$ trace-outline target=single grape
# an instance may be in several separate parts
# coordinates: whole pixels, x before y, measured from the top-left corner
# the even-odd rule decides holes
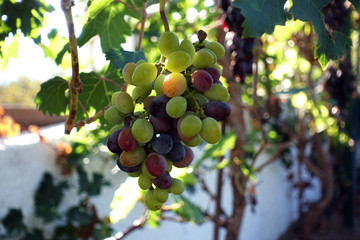
[[[214,56],[208,51],[204,49],[200,49],[197,53],[196,51],[195,57],[193,63],[193,64],[196,68],[201,69],[211,66],[213,63],[214,65]]]
[[[149,173],[153,176],[158,177],[164,174],[166,170],[167,166],[167,162],[165,158],[160,154],[156,153],[152,152],[154,153],[151,153],[147,156],[145,161],[146,167]]]
[[[128,114],[134,111],[134,106],[135,108],[132,97],[126,92],[119,92],[116,97],[116,101],[115,102],[117,109],[121,112],[125,114]]]
[[[163,133],[167,132],[171,127],[171,118],[169,117],[161,118],[157,118],[151,115],[150,114],[149,119],[150,121],[153,126],[153,127],[156,132]]]
[[[183,135],[187,137],[192,137],[199,133],[201,129],[202,124],[200,118],[195,115],[188,115],[181,120],[180,126],[180,130]]]
[[[118,91],[116,92],[115,92],[112,94],[111,103],[113,106],[116,106],[116,98],[118,94],[119,93],[122,91]]]
[[[183,144],[179,142],[180,143],[175,143],[174,142],[173,147],[170,152],[166,154],[166,156],[170,161],[174,162],[178,162],[184,159],[186,153],[185,148]]]
[[[208,117],[202,120],[202,127],[200,133],[200,135],[204,141],[210,144],[214,144],[218,142],[220,140],[221,136],[221,128],[219,124],[214,118]]]
[[[132,81],[132,77],[133,73],[137,66],[138,65],[132,62],[128,62],[130,63],[127,63],[124,67],[122,71],[122,75],[126,83],[127,82],[129,84],[134,85],[134,83]]]
[[[195,55],[195,48],[191,41],[187,39],[185,39],[180,43],[179,50],[186,52],[186,53],[189,54],[189,55],[191,59],[191,63],[193,62]]]
[[[209,100],[214,100],[226,102],[230,99],[230,95],[227,90],[223,85],[217,84],[213,84],[211,88],[203,93]]]
[[[166,75],[164,74],[159,74],[154,83],[154,89],[157,95],[159,95],[164,94],[163,89],[163,83],[165,79]]]
[[[173,146],[173,142],[171,136],[167,134],[163,133],[164,134],[158,134],[152,139],[151,143],[154,150],[156,152],[160,154],[165,154],[169,152],[172,148]]]
[[[106,110],[104,114],[104,118],[110,123],[115,124],[120,124],[124,121],[125,115],[118,110],[116,106],[112,106]]]
[[[134,115],[127,115],[124,120],[124,127],[130,127],[131,123],[135,117]]]
[[[191,65],[191,58],[189,54],[183,51],[174,51],[176,52],[172,52],[167,58],[166,64],[165,67],[171,72],[176,72],[178,73],[183,71]]]
[[[212,76],[213,82],[214,83],[219,82],[220,78],[220,73],[218,69],[214,67],[208,67],[204,69],[203,70],[207,72]]]
[[[139,164],[135,166],[131,167],[127,167],[123,165],[122,164],[120,160],[120,154],[117,158],[117,165],[121,171],[122,170],[124,172],[129,173],[133,173],[138,172],[141,168],[141,164]]]
[[[207,71],[201,70],[196,70],[191,76],[191,80],[195,89],[202,92],[209,90],[212,86],[213,84],[213,80],[211,76]]]
[[[122,130],[123,129],[118,129],[111,133],[107,140],[107,146],[110,151],[114,153],[121,154],[122,152],[122,150],[118,144],[118,139],[119,135]]]
[[[211,67],[215,68],[219,71],[219,75],[222,76],[222,69],[218,63],[216,63],[210,66]]]
[[[144,98],[148,96],[151,92],[152,90],[152,86],[150,85],[146,85],[148,86],[137,86],[133,89],[132,93],[132,97],[135,101],[136,102],[143,102]]]
[[[147,86],[151,85],[154,80],[156,79],[157,75],[157,69],[155,65],[151,63],[144,63],[138,66],[137,66],[133,73],[132,78],[132,82],[137,86]]]
[[[140,164],[144,161],[146,157],[146,153],[143,147],[137,146],[134,151],[128,152],[123,151],[120,155],[120,161],[123,166],[128,167],[132,167],[136,166]]]
[[[165,203],[168,199],[169,191],[167,189],[155,188],[154,191],[154,196],[155,200],[160,201],[158,202]]]
[[[168,101],[166,105],[166,111],[169,116],[173,118],[178,118],[182,116],[186,111],[187,107],[187,102],[185,98],[181,96],[175,96]]]
[[[187,86],[187,83],[185,77],[180,73],[172,73],[168,75],[167,75],[163,83],[163,91],[165,95],[171,98],[173,97],[182,95],[185,91]]]
[[[211,49],[207,48],[203,48],[203,50],[205,50],[209,52],[213,57],[213,61],[212,64],[215,64],[217,61],[217,56],[216,55]]]
[[[184,184],[180,179],[174,178],[173,177],[173,181],[171,187],[169,188],[169,192],[170,192],[175,195],[179,195],[183,193],[185,188]]]
[[[129,128],[124,128],[119,135],[118,139],[118,143],[120,147],[123,151],[130,152],[134,150],[138,146],[138,142],[136,140],[133,136],[131,132],[131,128],[127,127]]]
[[[136,64],[138,66],[144,63],[146,63],[146,61],[142,59],[141,59],[137,61]]]
[[[158,46],[160,51],[162,55],[166,57],[179,48],[179,40],[176,34],[172,32],[163,32],[160,37],[159,39]]]
[[[134,177],[132,178],[139,177],[140,176],[142,172],[141,167],[140,165],[140,169],[134,172],[129,172],[127,173],[129,177]]]
[[[152,181],[146,174],[142,173],[141,173],[138,179],[138,183],[139,187],[143,190],[148,190],[152,185]]]
[[[213,41],[214,42],[209,42],[205,44],[206,48],[208,48],[214,52],[216,54],[217,58],[218,59],[222,58],[225,54],[225,49],[223,45],[217,42]]]
[[[152,138],[154,133],[154,130],[152,124],[148,121],[142,118],[138,118],[140,119],[135,120],[131,128],[131,132],[134,137],[137,141],[141,143],[145,143],[149,142]]]
[[[166,111],[166,106],[167,102],[171,99],[169,97],[163,94],[154,98],[152,102],[150,103],[149,108],[149,113],[154,117],[159,118],[163,118],[168,117],[168,115]]]
[[[153,179],[152,180],[153,184],[157,187],[161,189],[169,189],[171,187],[172,183],[172,177],[168,174],[170,173],[165,172],[164,174],[160,176]]]
[[[173,141],[173,143],[177,143],[181,142],[181,139],[178,133],[178,131],[177,127],[169,127],[169,130],[165,132],[169,135],[170,135]]]
[[[196,134],[195,137],[194,137],[189,141],[183,141],[185,145],[190,146],[188,147],[193,147],[198,146],[201,142],[202,139],[200,135],[198,134]]]
[[[210,101],[210,102],[206,104],[204,111],[205,115],[209,117],[211,117],[218,121],[222,121],[224,120],[230,115],[231,111],[230,105],[228,103],[221,101]]]
[[[154,176],[152,176],[148,171],[146,167],[146,162],[145,160],[142,164],[141,169],[142,170],[142,174],[145,174],[148,178],[153,179],[156,177]]]
[[[160,202],[155,199],[154,194],[154,190],[150,189],[146,191],[144,195],[144,202],[148,209],[154,211],[158,210],[162,207],[163,203]]]
[[[173,162],[168,159],[166,159],[167,163],[167,165],[166,172],[170,173],[172,170]]]
[[[187,146],[184,146],[185,151],[185,155],[183,160],[177,162],[173,162],[173,164],[175,167],[182,168],[189,166],[192,162],[194,158],[194,154],[191,148]]]

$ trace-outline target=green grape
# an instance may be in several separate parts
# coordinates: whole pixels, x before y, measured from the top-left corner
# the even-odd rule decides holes
[[[184,184],[180,179],[174,178],[173,177],[173,182],[171,187],[169,189],[170,192],[175,195],[179,195],[183,193],[185,188]]]
[[[159,210],[163,204],[155,199],[154,194],[154,190],[147,190],[144,195],[144,202],[148,209],[154,211]]]
[[[168,200],[168,196],[169,192],[168,189],[165,189],[155,188],[153,193],[154,195],[155,200],[157,200],[159,202],[164,203]]]
[[[214,118],[208,117],[202,120],[202,127],[200,131],[200,135],[202,139],[206,142],[210,144],[214,144],[218,142],[220,140],[221,136],[221,128],[219,124]]]
[[[168,70],[172,72],[181,72],[185,70],[191,65],[191,58],[189,54],[183,51],[174,51],[176,52],[172,52],[167,58],[166,65],[167,70]]]
[[[138,65],[132,62],[128,62],[130,63],[127,63],[124,67],[122,71],[122,75],[126,83],[127,82],[129,84],[133,85],[132,78],[133,73],[137,66]]]
[[[226,102],[230,99],[230,95],[227,90],[223,85],[219,84],[213,84],[211,88],[203,93],[208,99],[213,100],[221,101]]]
[[[173,97],[182,95],[185,91],[187,86],[187,82],[185,76],[180,73],[172,73],[168,75],[167,75],[163,83],[163,91],[165,95],[171,98]]]
[[[167,102],[166,107],[166,111],[169,116],[173,118],[178,118],[182,116],[186,111],[187,107],[187,102],[185,98],[181,96],[175,96]]]
[[[204,49],[200,49],[197,53],[196,51],[195,57],[193,63],[193,64],[196,68],[201,69],[211,66],[213,63],[214,65],[214,57],[209,51]]]
[[[188,147],[193,147],[198,146],[201,142],[202,139],[200,135],[198,133],[192,140],[188,141],[183,141],[185,145],[190,146]]]
[[[209,42],[205,44],[206,48],[207,48],[211,49],[216,55],[218,60],[219,59],[222,58],[225,54],[225,49],[223,45],[218,42],[214,42],[216,41],[212,42]]]
[[[131,131],[133,136],[137,141],[141,143],[145,143],[149,142],[152,138],[154,134],[154,130],[152,124],[148,121],[142,118],[138,118],[140,119],[135,120],[131,128]]]
[[[135,107],[133,101],[132,97],[126,92],[119,92],[116,97],[115,103],[118,110],[123,113],[126,114],[133,112]]]
[[[180,43],[179,50],[180,50],[185,52],[189,54],[191,59],[191,63],[193,62],[195,55],[195,48],[191,41],[187,39],[185,39]]]
[[[202,48],[207,51],[211,54],[212,54],[213,58],[213,60],[212,64],[215,64],[217,61],[217,56],[216,55],[211,49],[207,48]]]
[[[152,176],[148,171],[146,166],[146,162],[145,160],[142,164],[141,168],[142,172],[142,174],[146,175],[148,178],[153,179],[156,177],[154,176]]]
[[[159,39],[158,46],[161,53],[164,57],[168,57],[172,52],[176,51],[179,47],[179,40],[176,34],[172,32],[165,32],[163,33],[162,33]]]
[[[132,81],[134,85],[139,86],[146,86],[151,85],[154,80],[156,79],[157,75],[157,69],[155,65],[151,63],[144,63],[138,66],[137,66],[133,73],[132,77]]]
[[[172,170],[173,162],[168,159],[166,159],[167,163],[167,165],[166,172],[170,173]]]
[[[185,116],[181,121],[180,126],[180,130],[182,134],[186,137],[192,137],[199,133],[202,127],[202,123],[200,119],[200,118],[195,115],[187,115],[189,116]]]
[[[138,145],[135,149],[135,150],[128,152],[123,151],[120,155],[120,162],[123,166],[128,167],[134,167],[140,164],[144,161],[146,157],[146,153],[143,147],[139,146]]]
[[[142,173],[141,173],[138,179],[138,183],[139,187],[143,190],[145,190],[149,189],[152,185],[152,181],[151,180],[146,174]]]
[[[152,90],[152,86],[150,85],[146,86],[137,86],[133,89],[132,93],[132,97],[135,101],[136,102],[143,102],[144,98],[148,96],[150,94]]]
[[[135,64],[138,66],[144,63],[146,63],[146,61],[141,59],[142,60],[137,60],[139,61]]]
[[[160,95],[164,93],[163,90],[163,83],[166,76],[165,74],[159,74],[157,78],[155,80],[154,85],[154,89],[157,95]]]
[[[117,108],[116,106],[112,106],[106,110],[104,114],[104,118],[110,123],[114,124],[118,124],[122,123],[125,117],[125,114],[121,113]]]
[[[142,172],[140,168],[139,170],[138,170],[134,172],[129,172],[127,173],[129,177],[135,177],[133,178],[138,177],[140,176]]]
[[[111,104],[114,106],[116,106],[116,98],[119,92],[120,94],[120,91],[119,91],[115,92],[112,94],[111,100]]]

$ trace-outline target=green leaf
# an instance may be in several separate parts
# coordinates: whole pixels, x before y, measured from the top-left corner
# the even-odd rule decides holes
[[[4,71],[7,65],[10,58],[17,58],[17,53],[19,45],[19,39],[18,37],[14,37],[11,42],[7,44],[5,41],[1,42],[0,43],[0,70],[3,71]]]
[[[119,188],[115,191],[113,199],[110,206],[112,210],[110,214],[110,222],[115,223],[127,217],[127,216],[134,207],[140,196],[140,192],[139,190],[137,178],[134,178],[128,177],[125,182],[121,184]]]
[[[57,210],[57,208],[60,204],[62,200],[63,196],[63,191],[68,188],[68,184],[64,181],[60,182],[59,184],[55,184],[53,178],[49,173],[44,173],[42,180],[35,193],[35,212],[36,216],[41,217],[45,222],[49,222],[54,220],[59,217]]]
[[[293,5],[290,10],[296,20],[297,19],[306,22],[310,20],[318,37],[317,49],[315,55],[318,59],[322,67],[325,68],[327,64],[330,59],[340,58],[346,51],[351,45],[350,32],[346,30],[347,26],[343,26],[345,27],[339,32],[335,31],[330,35],[325,26],[322,12],[322,8],[331,2],[331,0],[293,0]]]
[[[286,14],[284,10],[284,5],[286,0],[237,0],[232,5],[236,7],[241,8],[241,12],[245,19],[243,23],[244,30],[242,35],[245,37],[259,37],[265,33],[271,34],[273,32],[276,25],[284,25],[287,19]]]
[[[188,222],[194,222],[198,224],[204,223],[205,219],[201,207],[196,205],[184,196],[174,196],[175,203],[176,202],[181,202],[183,203],[180,207],[173,210],[174,212]]]
[[[19,209],[9,209],[7,215],[3,218],[2,218],[1,222],[4,227],[5,228],[8,235],[15,235],[20,234],[27,229],[23,222],[23,215],[21,210]]]
[[[111,61],[113,63],[114,67],[118,69],[122,69],[127,63],[132,62],[136,63],[137,61],[142,60],[146,60],[144,53],[142,50],[136,50],[133,52],[131,52],[116,48],[117,49],[108,49],[110,50],[106,52],[106,59]]]
[[[69,99],[66,95],[66,91],[68,88],[68,81],[67,81],[60,77],[55,77],[41,84],[40,89],[35,98],[35,104],[37,105],[37,109],[45,114],[47,113],[51,116],[54,114],[58,116],[66,111],[67,106],[69,103]]]
[[[76,226],[79,225],[87,225],[91,223],[93,221],[94,217],[91,213],[87,211],[87,209],[82,206],[76,206],[69,209],[66,214],[68,221],[72,223],[72,224]]]
[[[121,44],[125,42],[125,37],[131,35],[131,30],[130,21],[126,20],[125,16],[134,17],[132,18],[140,19],[142,15],[137,12],[114,0],[94,0],[88,9],[86,22],[78,39],[78,46],[80,47],[87,43],[93,36],[99,35],[101,44],[102,51],[105,53],[112,48],[119,48]],[[56,60],[57,64],[60,63],[64,55],[69,49],[68,43],[59,53]],[[132,5],[131,1],[124,1],[131,5]]]

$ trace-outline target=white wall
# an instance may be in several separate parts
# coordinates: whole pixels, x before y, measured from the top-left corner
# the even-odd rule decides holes
[[[34,225],[41,224],[38,220],[33,218],[33,200],[34,192],[40,181],[45,171],[51,172],[57,179],[61,179],[58,168],[55,164],[55,158],[54,143],[63,136],[63,125],[55,125],[41,130],[42,134],[48,139],[49,143],[40,143],[37,136],[33,134],[23,134],[18,137],[10,139],[0,139],[0,219],[6,214],[9,208],[21,208],[27,224]],[[239,239],[247,240],[251,239],[262,240],[276,240],[292,221],[297,220],[297,207],[298,201],[297,192],[291,187],[292,182],[287,181],[287,173],[281,163],[277,161],[267,167],[257,175],[258,182],[256,187],[257,195],[257,203],[254,214],[249,205],[247,206]],[[146,228],[131,233],[126,239],[148,239],[166,240],[170,239],[175,240],[191,239],[208,240],[212,239],[213,227],[211,221],[200,225],[184,223],[176,223],[167,221],[162,223],[159,229]],[[105,178],[112,183],[112,187],[103,187],[101,196],[93,199],[101,216],[108,216],[110,212],[110,205],[115,191],[126,178],[126,175],[120,172],[113,174],[110,170],[115,166],[111,161],[104,165],[98,161],[92,161],[87,166],[87,170],[96,170],[102,168],[106,174]],[[143,205],[137,204],[135,208],[129,215],[127,219],[114,224],[115,231],[120,231],[129,226],[143,213]],[[185,192],[185,195],[201,206],[208,206],[209,200],[197,185],[199,191],[194,195]],[[231,206],[231,191],[229,182],[225,180],[223,196],[223,208],[229,213]],[[65,209],[77,203],[77,194],[76,189],[71,189],[66,195],[60,209]],[[306,198],[314,200],[319,198],[319,181],[313,181],[313,187],[306,192]],[[206,176],[206,180],[213,191],[215,191],[216,172],[209,172]],[[258,160],[258,164],[267,160],[269,156],[263,153]],[[70,184],[76,185],[76,177],[72,176],[69,180]],[[295,173],[298,166],[294,165],[292,169]],[[224,239],[225,232],[221,231],[222,239]],[[197,151],[196,156],[202,155]],[[210,210],[214,207],[210,205]]]

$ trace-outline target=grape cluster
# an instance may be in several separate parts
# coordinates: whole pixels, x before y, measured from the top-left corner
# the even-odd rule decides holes
[[[349,13],[349,9],[345,6],[345,1],[343,0],[333,0],[332,2],[328,4],[323,8],[322,7],[322,12],[324,16],[324,21],[326,24],[330,33],[335,30],[335,31],[339,31],[344,24]]]
[[[231,69],[233,70],[233,74],[238,82],[244,83],[247,74],[252,74],[253,68],[253,56],[254,38],[242,38],[243,29],[242,25],[245,19],[241,13],[241,9],[231,6],[230,0],[221,0],[221,7],[225,14],[224,22],[222,27],[225,32],[227,32],[225,40],[225,45],[227,49],[231,54],[232,58],[231,65]]]
[[[225,55],[225,49],[220,43],[206,40],[206,33],[199,31],[199,41],[193,43],[186,38],[180,42],[176,34],[172,32],[164,32],[159,39],[158,46],[164,60],[156,64],[149,63],[141,60],[136,63],[131,62],[126,64],[121,72],[127,84],[133,86],[132,92],[128,91],[115,92],[112,96],[111,107],[106,110],[104,116],[107,121],[115,125],[110,132],[107,144],[109,150],[118,155],[117,160],[118,167],[132,177],[138,177],[138,184],[141,189],[146,190],[143,201],[150,210],[158,210],[168,198],[169,193],[180,195],[184,190],[184,183],[180,180],[171,176],[170,173],[173,167],[182,168],[189,166],[193,160],[194,156],[191,147],[197,146],[203,141],[213,145],[221,139],[221,128],[219,122],[224,120],[230,115],[230,107],[227,102],[230,97],[227,88],[223,86],[220,80],[221,70],[216,61]]]

